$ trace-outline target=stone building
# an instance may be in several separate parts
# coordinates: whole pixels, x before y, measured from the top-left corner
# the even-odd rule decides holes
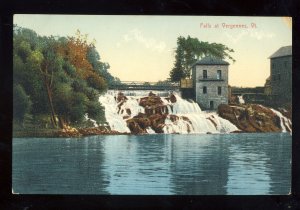
[[[228,104],[228,69],[229,63],[220,59],[213,57],[209,56],[200,60],[193,65],[192,70],[192,76],[193,80],[195,97],[195,101],[199,104],[202,109],[206,109],[213,110],[217,109],[220,104]]]
[[[292,46],[286,46],[279,49],[269,57],[270,61],[270,81],[271,99],[274,103],[279,104],[283,104],[292,102]]]
[[[270,75],[266,80],[264,87],[264,93],[266,96],[270,96],[272,93],[271,80]]]

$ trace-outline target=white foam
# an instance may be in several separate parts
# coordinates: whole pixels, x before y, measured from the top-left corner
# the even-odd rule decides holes
[[[288,131],[292,131],[292,130],[290,126],[291,122],[289,119],[284,116],[283,115],[283,114],[276,110],[271,108],[272,111],[278,116],[280,120],[280,124],[282,131],[283,132],[287,132],[287,128],[290,130]]]
[[[177,102],[173,103],[164,97],[161,97],[163,104],[167,106],[168,111],[168,115],[165,121],[165,125],[163,128],[163,133],[178,133],[182,134],[193,133],[229,133],[238,130],[238,128],[227,120],[223,119],[215,112],[202,112],[202,111],[198,104],[191,100],[182,99],[178,93],[173,92]],[[149,96],[149,91],[125,91],[123,92],[127,99],[122,105],[116,101],[119,91],[109,91],[98,99],[105,108],[105,115],[108,123],[112,130],[115,130],[121,132],[131,132],[127,126],[126,120],[135,116],[139,113],[146,113],[143,107],[138,105],[141,97]],[[175,115],[179,118],[173,122],[170,117],[170,114]],[[146,130],[150,135],[156,132],[149,127]],[[170,92],[164,92],[160,91],[161,96],[166,93],[170,94]],[[130,114],[126,111],[130,109]],[[158,94],[157,92],[153,91],[154,94]]]

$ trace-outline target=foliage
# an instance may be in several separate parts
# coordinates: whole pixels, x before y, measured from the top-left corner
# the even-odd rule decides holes
[[[209,56],[213,56],[221,59],[225,59],[227,58],[235,62],[235,60],[229,54],[235,51],[222,44],[218,43],[211,43],[200,41],[196,38],[192,38],[189,36],[186,38],[181,36],[177,38],[177,47],[175,51],[175,59],[174,66],[170,72],[170,77],[172,81],[180,81],[181,78],[189,78],[191,75],[191,69],[194,63],[198,60],[204,57]]]
[[[57,127],[58,125],[62,128],[66,125],[77,125],[85,121],[85,114],[88,114],[89,118],[93,119],[100,123],[105,121],[104,109],[98,100],[99,96],[107,89],[107,84],[120,81],[108,73],[109,65],[100,61],[100,56],[93,44],[87,41],[87,35],[82,36],[79,30],[75,37],[43,37],[39,36],[33,31],[29,29],[19,27],[15,25],[14,29],[13,68],[14,90],[14,119],[21,123],[24,119],[25,114],[31,114],[36,122],[51,120],[52,127]],[[41,115],[43,119],[39,119]]]
[[[32,103],[29,97],[26,93],[22,86],[18,84],[13,86],[13,115],[15,120],[19,122],[23,122],[25,114],[29,112],[31,107]]]
[[[95,47],[94,45],[88,47],[87,56],[88,61],[90,62],[95,70],[96,73],[100,75],[106,80],[108,85],[112,85],[121,84],[121,82],[118,77],[113,77],[108,71],[110,67],[111,66],[107,63],[102,62],[100,56]]]

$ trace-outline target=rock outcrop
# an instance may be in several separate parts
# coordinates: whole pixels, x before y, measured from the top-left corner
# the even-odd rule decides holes
[[[64,138],[73,137],[89,136],[94,135],[115,135],[128,134],[126,133],[121,133],[117,131],[107,129],[107,128],[98,127],[82,128],[78,128],[78,129],[68,126],[67,127],[54,133],[53,136],[56,137],[66,137]]]
[[[165,105],[160,97],[151,92],[150,92],[148,96],[146,97],[141,98],[139,102],[139,105],[145,108],[145,113],[140,113],[132,118],[127,120],[127,125],[130,130],[132,134],[144,134],[148,133],[147,130],[149,127],[157,133],[163,133],[163,128],[165,125],[165,120],[167,116],[168,112],[167,106]],[[176,97],[174,95],[175,99],[176,101]],[[174,101],[174,97],[172,100]]]
[[[242,132],[281,132],[284,128],[280,127],[282,126],[280,117],[269,108],[256,104],[234,105],[225,105],[223,104],[218,107],[218,112],[219,116],[223,118],[228,120],[239,128]],[[284,122],[283,125],[287,131],[291,131],[290,129],[291,125],[286,125]]]

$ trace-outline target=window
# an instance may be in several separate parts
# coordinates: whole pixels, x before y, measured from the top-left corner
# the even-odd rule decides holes
[[[217,70],[217,78],[219,81],[222,77],[222,75],[220,74],[222,74],[221,71],[222,70]]]
[[[212,101],[210,101],[210,108],[211,110],[214,109],[214,102]]]
[[[218,90],[218,95],[221,95],[222,93],[222,88],[219,86],[217,90]]]
[[[207,79],[207,70],[203,70],[203,79]]]
[[[203,88],[203,94],[206,94],[207,92],[207,87],[205,85]]]
[[[287,61],[284,61],[284,66],[286,69],[287,65]]]

